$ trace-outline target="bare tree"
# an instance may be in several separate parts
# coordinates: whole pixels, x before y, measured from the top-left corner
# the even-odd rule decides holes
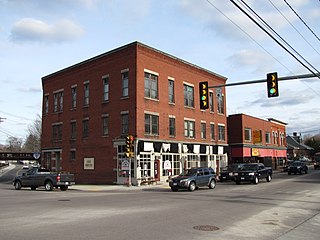
[[[42,123],[41,116],[39,115],[37,115],[37,117],[34,122],[34,123],[28,126],[28,130],[27,131],[28,133],[23,147],[24,149],[24,151],[31,152],[39,152],[41,147],[41,127]]]
[[[8,138],[7,141],[6,147],[7,151],[12,152],[21,152],[22,146],[22,142],[23,142],[21,138],[19,138],[11,136],[11,137]]]

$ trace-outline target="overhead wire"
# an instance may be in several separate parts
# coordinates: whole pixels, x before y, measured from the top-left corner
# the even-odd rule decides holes
[[[233,0],[229,0],[242,12],[253,22],[270,37],[280,46],[295,59],[310,72],[316,77],[320,79],[320,74],[318,70],[311,64],[306,60],[295,50],[293,51],[295,52],[301,57],[314,69],[318,72],[319,76],[308,66],[304,63],[296,56],[291,52],[289,51],[287,47],[286,47],[268,31],[260,24],[258,23],[256,19],[255,19],[249,14],[238,4]],[[276,35],[279,36],[281,40],[285,42],[288,46],[293,49],[280,35]],[[240,1],[250,8],[243,0]],[[262,18],[258,17],[261,21],[265,22]],[[275,31],[272,32],[276,33]]]
[[[287,5],[294,13],[301,21],[308,29],[318,40],[319,42],[320,40],[320,39],[315,33],[307,24],[299,15],[293,8],[286,0],[283,1],[287,4]]]

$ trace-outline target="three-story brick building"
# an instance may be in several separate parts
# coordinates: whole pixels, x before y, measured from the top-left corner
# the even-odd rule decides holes
[[[219,89],[219,95],[213,87],[209,92],[209,110],[199,110],[199,82],[208,81],[209,86],[225,84],[226,78],[217,74],[155,49],[138,42],[129,44],[53,73],[42,78],[43,91],[42,142],[42,165],[53,170],[71,172],[75,174],[77,183],[114,183],[123,184],[130,178],[133,184],[139,183],[140,179],[150,177],[160,181],[165,181],[169,175],[175,175],[187,168],[195,166],[209,166],[217,169],[220,161],[227,162],[227,137],[226,100],[224,88]],[[127,158],[125,154],[125,138],[129,135],[134,135],[134,153],[132,158]]]

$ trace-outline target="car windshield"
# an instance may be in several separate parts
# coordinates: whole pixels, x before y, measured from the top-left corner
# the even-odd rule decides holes
[[[299,161],[295,161],[289,166],[300,166],[301,164],[301,162]]]
[[[254,164],[245,164],[241,166],[241,170],[248,171],[254,171],[258,169],[258,165]]]
[[[191,176],[196,175],[197,171],[197,169],[190,169],[185,172],[180,175],[182,176]]]

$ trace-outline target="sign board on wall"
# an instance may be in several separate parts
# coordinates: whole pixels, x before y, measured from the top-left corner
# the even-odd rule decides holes
[[[254,144],[261,143],[262,143],[262,135],[261,130],[254,130],[253,133],[253,142]]]
[[[94,170],[94,158],[84,158],[84,170]]]

